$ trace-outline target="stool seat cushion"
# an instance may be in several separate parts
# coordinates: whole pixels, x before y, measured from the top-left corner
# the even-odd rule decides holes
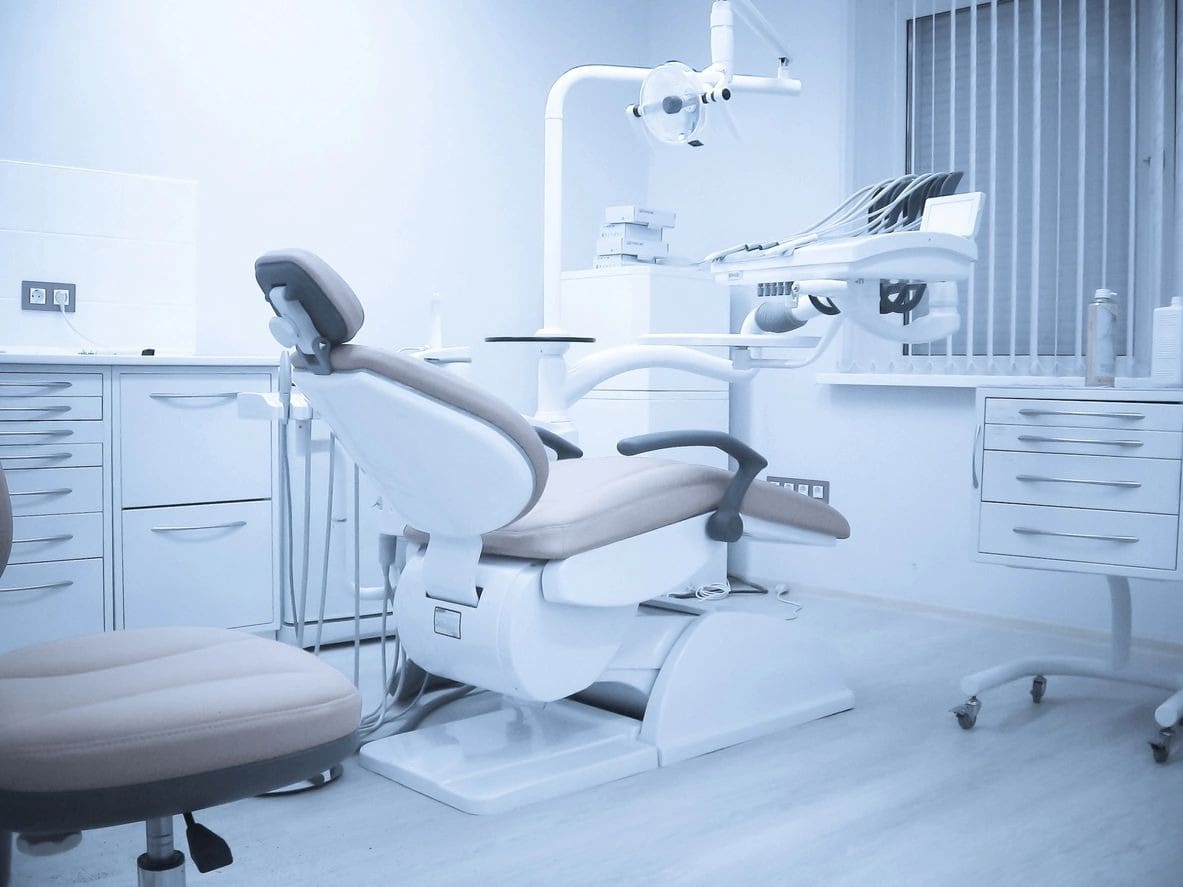
[[[341,673],[301,649],[235,631],[198,628],[164,628],[113,632],[46,643],[0,655],[0,792],[69,792],[121,787],[192,776],[293,755],[350,736],[358,727],[361,703],[359,693]]]

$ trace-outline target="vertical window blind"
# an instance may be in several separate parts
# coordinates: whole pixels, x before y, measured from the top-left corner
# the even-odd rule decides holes
[[[1174,133],[1174,0],[989,0],[980,3],[894,0],[897,21],[903,22],[906,52],[894,55],[906,84],[905,168],[914,173],[955,169],[964,171],[963,189],[987,194],[978,240],[980,258],[973,279],[962,285],[963,329],[945,341],[904,349],[914,369],[954,373],[1071,376],[1083,373],[1086,301],[1098,287],[1118,292],[1119,372],[1144,373],[1149,347],[1150,312],[1161,302],[1170,257],[1163,243],[1170,209],[1167,132]]]

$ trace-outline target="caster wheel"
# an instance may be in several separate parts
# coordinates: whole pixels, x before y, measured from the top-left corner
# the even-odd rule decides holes
[[[1037,675],[1033,680],[1032,686],[1030,690],[1030,695],[1034,704],[1040,704],[1044,697],[1048,680],[1042,675]]]
[[[1155,762],[1159,764],[1166,764],[1169,758],[1174,732],[1172,728],[1165,728],[1160,730],[1157,738],[1149,742]]]
[[[975,725],[981,706],[980,702],[975,695],[969,699],[966,703],[958,706],[951,710],[955,716],[960,727],[964,730],[971,730]]]

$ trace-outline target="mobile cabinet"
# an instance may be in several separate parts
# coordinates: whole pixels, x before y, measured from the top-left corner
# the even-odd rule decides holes
[[[0,652],[38,641],[103,630],[112,626],[110,581],[107,574],[110,454],[110,418],[105,408],[107,380],[102,372],[73,372],[60,368],[25,372],[0,372],[0,464],[6,473],[13,507],[13,543],[9,566],[0,579]]]
[[[962,679],[961,688],[970,697],[953,711],[962,729],[972,729],[982,706],[978,694],[1023,677],[1032,679],[1030,694],[1035,703],[1042,701],[1050,675],[1083,676],[1158,687],[1173,694],[1154,712],[1160,732],[1150,741],[1155,761],[1168,759],[1175,728],[1183,714],[1183,689],[1177,674],[1135,667],[1130,661],[1132,611],[1129,578],[1182,580],[1180,507],[1183,466],[1183,391],[1162,389],[997,388],[979,390],[972,472],[978,560],[1007,566],[1103,575],[1107,579],[1111,602],[1111,653],[1108,661],[1056,656],[1038,656],[999,665]]]
[[[273,630],[278,626],[272,500],[275,453],[272,427],[238,419],[235,396],[242,391],[271,391],[276,379],[267,365],[160,367],[24,365],[0,368],[0,460],[11,488],[14,513],[14,543],[10,566],[0,579],[0,652],[35,642],[94,631],[180,624]]]

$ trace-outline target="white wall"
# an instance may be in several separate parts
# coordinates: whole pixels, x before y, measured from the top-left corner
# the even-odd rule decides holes
[[[195,338],[195,252],[196,186],[195,182],[0,160],[0,349],[60,348],[68,351],[93,350],[95,342],[137,351],[150,346],[160,352],[192,352]],[[75,283],[78,310],[70,315],[73,330],[56,312],[21,310],[21,283],[27,281]]]
[[[531,332],[540,325],[542,109],[549,84],[566,68],[581,61],[631,62],[643,51],[643,29],[634,26],[636,4],[627,0],[387,2],[376,0],[337,3],[314,0],[210,0],[198,3],[44,1],[0,4],[0,158],[190,179],[200,182],[197,231],[198,349],[207,352],[272,352],[266,308],[251,275],[254,257],[269,248],[298,245],[320,252],[342,271],[366,302],[370,321],[360,340],[395,345],[420,343],[426,336],[428,297],[437,289],[448,299],[446,331],[451,341],[466,343],[488,334]],[[612,130],[630,96],[610,89],[579,98],[569,159],[569,253],[590,252],[603,203],[637,201],[644,195],[644,163],[626,163],[639,149]],[[52,47],[55,63],[30,62],[28,47]]]

